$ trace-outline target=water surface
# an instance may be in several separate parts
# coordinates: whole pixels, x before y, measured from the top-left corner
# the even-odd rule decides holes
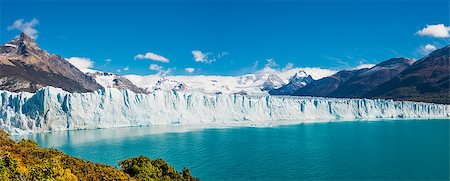
[[[145,155],[151,158],[161,158],[167,161],[179,171],[184,166],[190,168],[193,175],[204,180],[291,180],[332,179],[347,180],[351,179],[378,180],[397,179],[418,180],[449,180],[449,132],[450,120],[403,120],[401,121],[378,121],[338,122],[290,125],[262,128],[245,127],[241,128],[206,129],[195,129],[183,127],[170,128],[166,127],[147,127],[70,131],[29,135],[25,137],[36,141],[40,146],[57,148],[71,155],[96,162],[117,166],[118,161],[140,155]]]

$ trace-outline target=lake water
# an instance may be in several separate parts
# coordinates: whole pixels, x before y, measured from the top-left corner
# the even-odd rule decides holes
[[[171,128],[165,127],[147,127],[89,130],[34,134],[25,137],[36,141],[40,146],[57,148],[71,155],[93,161],[117,166],[118,161],[140,155],[145,155],[151,158],[161,158],[167,161],[179,171],[184,166],[190,168],[193,175],[204,180],[287,180],[314,179],[327,180],[332,179],[347,180],[351,179],[378,180],[397,179],[418,180],[449,180],[449,134],[450,120],[403,120],[401,121],[378,121],[338,122],[290,125],[263,128],[245,127],[241,128],[199,129],[180,127]],[[12,137],[18,140],[22,137]]]

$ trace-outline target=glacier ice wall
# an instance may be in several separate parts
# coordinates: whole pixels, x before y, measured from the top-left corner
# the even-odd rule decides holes
[[[359,99],[346,99],[303,97],[251,96],[232,94],[222,94],[214,95],[195,92],[157,91],[150,94],[136,94],[132,91],[109,88],[100,90],[90,93],[69,93],[57,88],[46,87],[33,94],[29,93],[13,93],[5,91],[0,91],[0,128],[12,134],[18,134],[32,132],[86,129],[148,125],[203,125],[214,126],[218,125],[272,123],[279,121],[312,122],[319,121],[385,118],[449,118],[449,105],[441,105],[437,104],[402,101]]]

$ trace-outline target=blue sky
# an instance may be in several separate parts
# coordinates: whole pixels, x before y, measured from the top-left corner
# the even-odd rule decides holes
[[[185,69],[190,68],[195,69],[192,74],[219,75],[233,75],[250,73],[264,66],[270,57],[282,68],[290,62],[297,67],[316,67],[336,69],[350,68],[362,64],[373,64],[394,57],[421,58],[427,51],[423,48],[428,44],[437,48],[450,44],[449,37],[416,33],[430,25],[444,24],[444,30],[449,24],[449,1],[398,1],[394,2],[378,1],[317,1],[243,1],[99,1],[94,2],[82,1],[4,1],[0,3],[1,8],[0,41],[4,43],[18,34],[21,28],[33,29],[39,45],[48,51],[66,57],[80,57],[89,58],[93,63],[93,68],[121,74],[149,74],[156,73],[157,69],[166,70],[170,68],[173,75],[188,74]],[[21,19],[24,20],[15,26],[14,22]],[[148,69],[153,63],[152,70]],[[192,55],[194,50],[197,56]]]

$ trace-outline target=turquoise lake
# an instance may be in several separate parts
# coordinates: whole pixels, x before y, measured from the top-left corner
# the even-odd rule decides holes
[[[96,162],[117,166],[118,161],[140,155],[145,155],[151,158],[162,158],[180,170],[185,166],[191,170],[192,175],[204,180],[352,180],[449,180],[449,136],[450,120],[408,120],[394,121],[371,121],[337,122],[306,124],[289,125],[259,128],[251,127],[211,129],[198,129],[186,127],[141,127],[72,131],[36,134],[24,136],[15,136],[14,139],[26,138],[35,140],[40,146],[57,148],[70,155]]]

